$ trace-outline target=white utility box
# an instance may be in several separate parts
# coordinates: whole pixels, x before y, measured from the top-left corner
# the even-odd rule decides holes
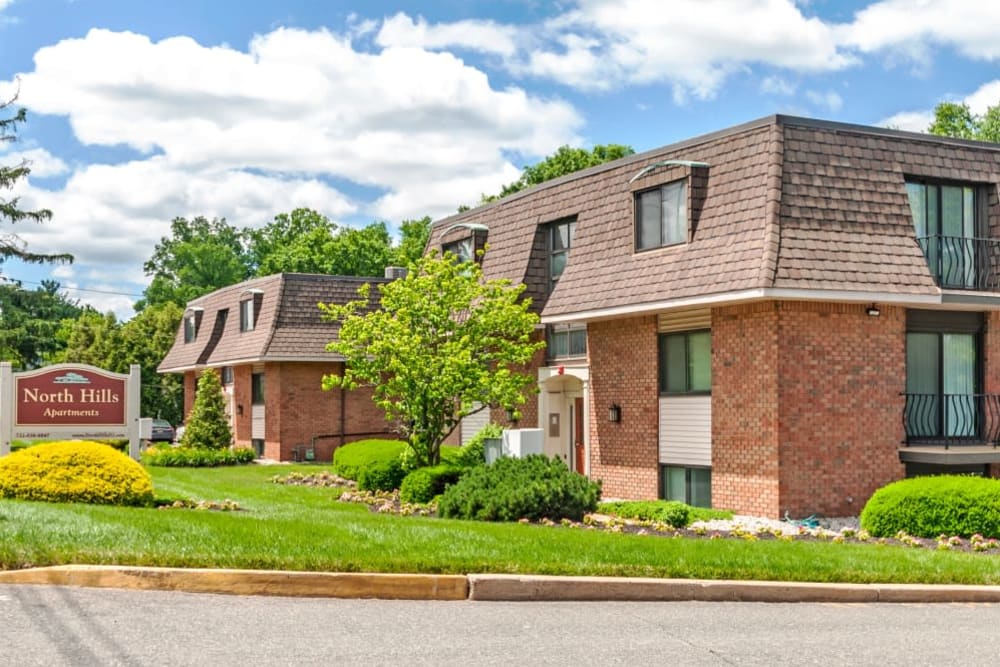
[[[532,454],[544,454],[543,430],[539,428],[524,428],[503,431],[502,445],[503,455],[519,458]]]

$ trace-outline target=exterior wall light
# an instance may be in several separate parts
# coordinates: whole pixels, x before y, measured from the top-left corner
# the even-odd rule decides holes
[[[878,306],[873,303],[866,308],[866,314],[870,317],[880,317],[880,310]]]
[[[513,408],[506,408],[506,417],[509,422],[516,425],[519,421],[521,416],[519,411]]]
[[[622,413],[621,407],[617,404],[612,404],[609,409],[608,415],[609,417],[609,421],[613,423],[621,423]]]

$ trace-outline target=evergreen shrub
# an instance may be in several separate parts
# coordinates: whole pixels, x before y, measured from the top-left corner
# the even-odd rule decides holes
[[[382,463],[393,460],[399,460],[401,455],[408,446],[406,442],[398,440],[390,440],[368,439],[347,444],[336,449],[333,457],[334,473],[343,478],[358,481],[361,471],[365,468],[378,463]]]
[[[391,491],[399,488],[403,480],[407,474],[399,457],[392,459],[373,463],[361,468],[357,481],[358,489],[362,491]]]
[[[950,536],[968,536],[979,534],[985,537],[1000,538],[1000,480],[968,476],[945,475],[910,478],[891,483],[877,490],[866,504],[860,515],[861,527],[875,537],[891,537],[902,531],[912,536],[934,538],[944,534]]]
[[[595,510],[600,496],[600,484],[569,470],[562,461],[537,454],[519,458],[504,457],[487,466],[472,468],[456,483],[448,487],[440,498],[438,506],[439,514],[445,517],[497,521],[537,520],[543,518],[581,520],[584,514]]]
[[[26,500],[138,506],[151,505],[154,497],[151,479],[142,466],[125,455],[104,444],[88,441],[56,441],[25,448],[0,459],[0,497]]]
[[[194,448],[203,448],[220,450],[228,448],[234,439],[225,410],[225,405],[220,378],[213,368],[205,368],[198,381],[196,397],[191,412],[188,417],[180,443],[181,447]]]

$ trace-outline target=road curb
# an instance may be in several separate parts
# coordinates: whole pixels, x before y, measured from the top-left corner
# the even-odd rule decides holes
[[[1000,586],[925,585],[913,584],[861,584],[559,576],[487,574],[460,575],[296,572],[257,570],[229,570],[80,565],[69,565],[0,572],[0,584],[31,584],[243,595],[325,598],[362,598],[408,600],[477,601],[680,601],[882,603],[1000,603]]]
[[[363,573],[325,573],[248,570],[184,569],[170,568],[71,565],[0,572],[0,584],[39,584],[143,590],[158,590],[243,595],[258,595],[304,597],[359,598],[432,600],[466,600],[468,596],[468,579],[462,575],[430,575]]]
[[[694,601],[871,603],[876,602],[1000,602],[1000,587],[982,586],[885,584],[856,584],[748,581],[543,576],[531,575],[469,575],[469,599],[483,601]]]

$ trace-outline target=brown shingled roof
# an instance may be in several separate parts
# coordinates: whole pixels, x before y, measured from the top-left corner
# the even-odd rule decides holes
[[[240,362],[336,360],[338,356],[325,350],[326,344],[335,339],[340,325],[323,319],[317,303],[344,303],[358,298],[357,290],[364,283],[380,284],[388,281],[382,278],[333,276],[308,274],[278,274],[247,281],[220,289],[194,300],[188,304],[188,309],[203,308],[201,324],[194,342],[185,344],[183,322],[179,328],[173,346],[158,368],[158,372],[178,372],[202,366],[220,366]],[[260,306],[253,331],[240,331],[239,302],[254,295],[250,290],[260,290]],[[372,289],[373,302],[378,299],[378,289]],[[224,319],[224,326],[217,325]]]
[[[1000,226],[995,184],[1000,180],[1000,146],[862,126],[780,116],[773,116],[571,174],[435,224],[430,246],[462,236],[461,222],[487,224],[490,249],[483,262],[485,277],[505,277],[517,282],[538,282],[536,229],[541,225],[575,215],[576,233],[566,270],[544,305],[536,304],[545,317],[565,318],[580,314],[656,306],[676,300],[768,289],[818,290],[927,297],[941,294],[915,241],[905,186],[907,176],[994,184],[989,201],[990,228]],[[633,192],[689,176],[689,221],[692,232],[689,244],[636,253],[633,238]],[[654,169],[631,184],[630,179],[644,166],[663,160],[708,162],[708,169],[679,165]],[[438,236],[447,227],[455,228],[444,239]],[[529,284],[528,294],[545,293]]]

